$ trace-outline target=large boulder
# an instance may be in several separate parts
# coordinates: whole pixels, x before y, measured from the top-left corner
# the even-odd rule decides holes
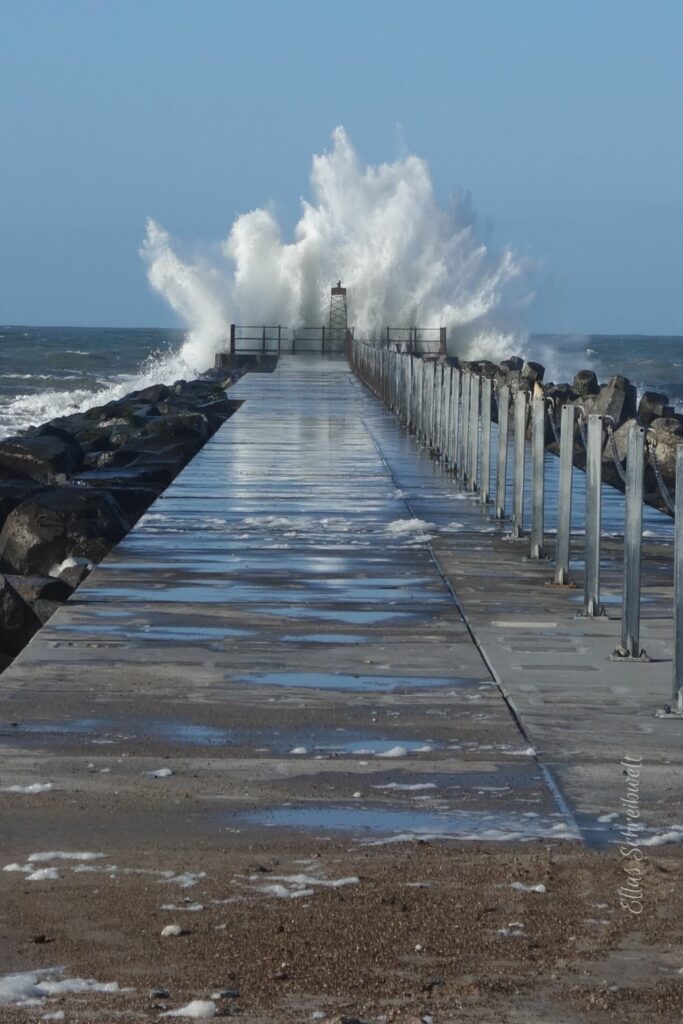
[[[178,470],[177,464],[164,459],[146,461],[138,458],[135,463],[121,468],[101,469],[84,472],[73,478],[73,482],[92,487],[136,487],[145,486],[154,487],[161,491],[172,481]]]
[[[540,363],[532,361],[528,361],[524,365],[521,371],[521,377],[533,384],[537,382],[542,382],[545,372],[545,367]]]
[[[171,393],[171,389],[168,385],[157,384],[131,393],[129,397],[144,400],[149,402],[155,404],[168,398]]]
[[[71,439],[67,442],[61,438],[49,435],[31,435],[23,437],[11,437],[0,441],[0,478],[9,479],[27,479],[47,484],[61,482],[82,467],[83,455],[80,446]]]
[[[37,617],[5,576],[0,575],[0,651],[6,655],[16,655],[25,645],[41,624]]]
[[[666,480],[671,483],[675,482],[676,459],[676,450],[679,444],[683,443],[683,424],[679,419],[671,417],[664,417],[653,420],[650,426],[655,444],[656,456]]]
[[[649,425],[654,419],[673,417],[674,413],[674,408],[670,405],[668,395],[652,391],[645,391],[642,396],[638,406],[637,417],[642,424]]]
[[[8,516],[0,533],[0,561],[12,571],[21,574],[49,574],[53,567],[73,555],[84,557],[94,562],[99,561],[126,533],[129,525],[115,499],[105,491],[92,488],[68,486],[51,491],[45,491],[23,502]]]
[[[188,439],[196,442],[198,447],[202,445],[210,434],[208,419],[203,414],[193,411],[181,411],[166,415],[162,415],[150,420],[142,428],[132,433],[127,429],[113,429],[110,435],[110,439],[114,447],[125,444],[143,449],[149,446],[145,440],[156,441],[161,438],[168,444],[178,440]]]
[[[43,489],[42,485],[32,480],[0,480],[0,529],[6,517],[19,505],[25,500]]]
[[[157,498],[162,488],[158,487],[128,486],[110,486],[105,489],[115,500],[123,512],[131,527],[137,520]]]
[[[594,371],[589,369],[583,369],[575,375],[572,385],[573,390],[580,399],[598,394],[599,388],[597,377]]]
[[[599,391],[597,395],[585,397],[581,403],[587,414],[598,414],[611,417],[615,429],[631,418],[635,418],[637,410],[637,388],[623,376],[615,375]]]
[[[518,356],[512,356],[500,362],[500,369],[506,373],[510,371],[522,371],[524,364],[524,360]]]
[[[86,453],[84,460],[84,468],[88,470],[111,469],[116,469],[126,467],[132,463],[138,458],[139,454],[135,449],[125,450],[122,448],[102,452],[94,451]]]
[[[67,600],[73,589],[64,579],[50,576],[24,576],[10,575],[5,578],[15,591],[30,608],[41,624],[45,623],[62,603]]]

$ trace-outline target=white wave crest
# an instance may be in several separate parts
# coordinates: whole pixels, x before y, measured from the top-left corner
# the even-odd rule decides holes
[[[331,285],[340,277],[348,289],[351,321],[362,336],[378,332],[385,326],[447,326],[450,349],[468,356],[504,357],[520,344],[519,313],[529,298],[520,286],[524,264],[509,248],[494,253],[477,235],[473,213],[466,197],[454,198],[446,210],[437,204],[427,161],[415,155],[377,166],[362,165],[343,127],[335,129],[331,152],[314,156],[311,177],[313,202],[302,201],[302,212],[291,243],[284,242],[280,226],[270,209],[257,209],[237,217],[218,254],[203,260],[182,260],[167,231],[150,218],[141,253],[147,264],[150,285],[161,294],[190,330],[181,355],[191,365],[203,370],[226,338],[230,322],[282,324],[293,327],[326,323]]]

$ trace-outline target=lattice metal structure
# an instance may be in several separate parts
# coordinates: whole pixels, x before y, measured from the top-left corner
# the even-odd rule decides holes
[[[346,288],[342,287],[341,281],[338,281],[336,286],[331,288],[328,344],[330,349],[342,351],[346,342],[347,328],[347,293]]]

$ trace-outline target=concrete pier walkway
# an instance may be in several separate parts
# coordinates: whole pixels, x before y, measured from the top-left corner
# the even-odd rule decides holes
[[[239,1011],[245,1024],[322,1019],[481,1021],[484,1005],[491,1019],[542,1024],[558,1001],[575,1006],[574,1024],[607,984],[631,986],[619,1005],[622,1020],[640,1020],[648,998],[664,1022],[678,1020],[683,933],[675,909],[682,867],[664,848],[651,850],[647,913],[635,918],[617,906],[624,859],[611,848],[590,849],[614,837],[621,822],[624,754],[644,756],[642,803],[646,823],[664,833],[681,820],[679,726],[651,717],[670,691],[670,631],[666,546],[646,566],[647,615],[642,640],[655,661],[646,666],[608,662],[620,628],[617,619],[577,620],[576,593],[547,589],[548,566],[531,563],[395,421],[341,360],[283,356],[274,374],[248,374],[230,393],[244,403],[0,678],[0,893],[5,925],[0,936],[0,961],[19,973],[66,964],[76,977],[120,982],[127,990],[64,996],[68,1019],[157,1021],[161,1011],[201,997],[211,1014]],[[16,1020],[16,1007],[0,1005],[0,1021]],[[614,565],[606,559],[607,589],[617,586]]]
[[[59,791],[73,789],[99,806],[115,786],[118,800],[135,802],[145,774],[168,766],[174,774],[146,795],[163,803],[137,827],[177,829],[169,796],[183,792],[192,778],[192,821],[182,803],[176,808],[184,824],[209,835],[230,822],[233,828],[283,827],[352,832],[373,839],[406,834],[496,839],[575,835],[572,818],[557,801],[497,687],[429,550],[433,536],[455,545],[466,518],[480,514],[409,440],[340,360],[285,356],[274,374],[247,375],[230,394],[245,403],[1,679],[3,718],[18,722],[2,730],[7,781],[28,784],[50,779]],[[92,753],[96,771],[82,765],[85,752]],[[123,827],[113,814],[111,828]]]

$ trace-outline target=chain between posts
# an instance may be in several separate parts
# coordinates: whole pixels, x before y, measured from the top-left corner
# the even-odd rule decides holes
[[[663,477],[660,463],[656,453],[656,448],[657,442],[655,437],[651,440],[649,435],[655,434],[650,428],[647,432],[646,439],[646,445],[650,460],[654,470],[655,476],[660,493],[670,513],[675,517],[676,511],[676,506],[674,501]]]
[[[554,436],[555,442],[559,444],[561,439],[560,431],[557,425],[554,412],[554,400],[550,398],[546,400],[546,406],[548,418],[551,425],[551,428]]]
[[[622,483],[625,485],[627,480],[627,476],[619,456],[614,435],[613,422],[611,417],[604,416],[607,436],[607,445],[610,451],[610,455],[615,468]]]

